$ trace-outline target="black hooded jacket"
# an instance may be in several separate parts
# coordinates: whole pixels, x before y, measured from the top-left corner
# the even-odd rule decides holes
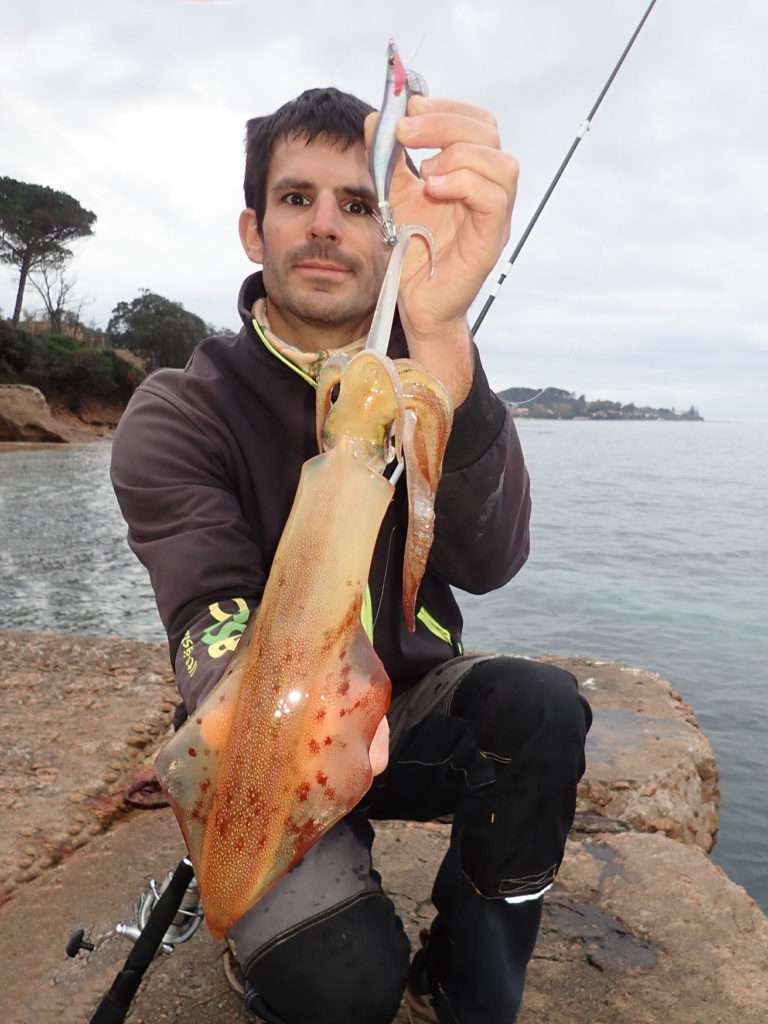
[[[311,381],[264,342],[253,328],[250,311],[255,300],[264,294],[261,273],[246,278],[238,298],[243,327],[237,336],[207,338],[195,350],[184,370],[160,369],[144,381],[133,396],[114,436],[111,469],[114,488],[128,528],[128,543],[149,571],[181,693],[190,712],[216,682],[243,632],[248,614],[258,605],[297,486],[302,464],[318,452],[315,437],[315,390]],[[474,376],[469,396],[455,412],[436,503],[435,539],[416,604],[418,618],[415,634],[407,632],[401,610],[402,563],[407,522],[406,478],[401,478],[380,530],[369,577],[375,647],[393,683],[393,696],[412,686],[433,666],[461,651],[462,618],[450,586],[481,594],[505,584],[528,557],[530,500],[528,478],[514,423],[504,405],[490,389],[476,350]],[[390,342],[390,357],[408,355],[403,331],[396,322]]]

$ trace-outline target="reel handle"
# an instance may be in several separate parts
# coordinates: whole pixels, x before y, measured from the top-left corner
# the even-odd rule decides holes
[[[92,952],[95,948],[95,944],[84,939],[85,933],[84,929],[76,929],[71,932],[65,950],[68,957],[75,958],[81,950]]]

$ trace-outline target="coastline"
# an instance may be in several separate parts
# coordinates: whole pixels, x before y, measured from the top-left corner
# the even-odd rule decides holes
[[[123,413],[125,407],[121,404],[90,401],[76,412],[56,403],[49,406],[52,420],[67,438],[69,443],[83,443],[111,438]]]
[[[26,385],[0,385],[0,451],[56,447],[63,445],[89,443],[111,439],[125,407],[122,403],[91,399],[79,403],[77,412],[58,402],[48,403],[39,389]]]

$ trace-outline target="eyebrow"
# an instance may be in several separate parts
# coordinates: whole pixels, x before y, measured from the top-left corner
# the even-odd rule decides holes
[[[367,186],[340,186],[333,190],[336,194],[351,198],[359,198],[375,208],[377,204],[375,192]],[[316,187],[314,182],[307,180],[288,177],[284,177],[276,182],[271,188],[271,192],[276,193],[293,190],[300,191],[314,191]]]

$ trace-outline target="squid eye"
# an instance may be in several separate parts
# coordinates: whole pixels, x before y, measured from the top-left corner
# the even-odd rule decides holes
[[[395,422],[392,421],[387,429],[386,438],[386,463],[389,464],[396,458],[395,435]]]
[[[337,381],[333,386],[330,392],[330,402],[332,406],[337,400],[340,392],[340,382]]]

